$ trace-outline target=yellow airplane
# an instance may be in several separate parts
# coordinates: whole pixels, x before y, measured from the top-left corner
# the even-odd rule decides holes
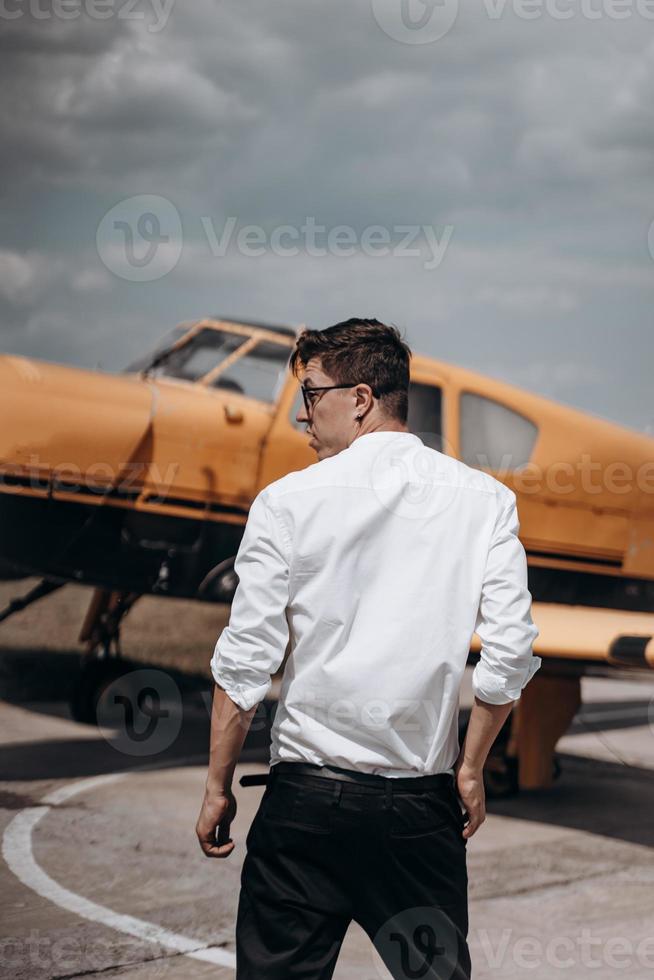
[[[86,649],[72,707],[76,719],[93,721],[100,692],[120,670],[120,622],[143,593],[229,603],[237,584],[233,563],[253,497],[272,480],[317,461],[301,424],[295,421],[302,393],[287,364],[298,329],[211,317],[178,326],[155,350],[117,375],[8,355],[0,355],[0,389],[6,421],[0,433],[0,578],[42,577],[38,586],[0,612],[0,620],[70,581],[96,587],[79,636]],[[556,769],[555,746],[580,706],[580,678],[585,672],[654,668],[654,439],[474,372],[419,355],[412,356],[408,427],[431,447],[488,471],[516,491],[538,637],[534,650],[544,661],[512,712],[487,766],[488,785],[497,791],[550,786]],[[474,663],[479,653],[479,638],[473,635],[469,660]]]

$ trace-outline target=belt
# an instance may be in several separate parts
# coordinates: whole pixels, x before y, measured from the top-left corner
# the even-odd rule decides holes
[[[287,761],[282,761],[271,766],[268,781],[280,775],[304,774],[350,783],[356,783],[387,788],[390,783],[394,788],[419,789],[426,789],[434,787],[451,787],[455,784],[452,773],[444,772],[413,777],[389,777],[331,766]]]

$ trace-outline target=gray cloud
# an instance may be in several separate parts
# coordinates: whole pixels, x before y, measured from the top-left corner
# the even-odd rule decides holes
[[[27,16],[3,24],[0,121],[3,127],[2,214],[0,221],[0,324],[3,350],[113,369],[129,361],[176,321],[214,312],[322,326],[356,312],[393,319],[406,327],[415,349],[500,376],[641,429],[654,422],[648,373],[654,346],[650,324],[654,274],[647,238],[654,211],[653,48],[650,22],[583,19],[524,21],[509,12],[493,20],[482,6],[462,8],[453,30],[435,44],[399,44],[380,31],[368,2],[225,4],[196,0],[189,6],[176,5],[165,28],[153,32],[153,13],[141,20],[35,20]],[[301,225],[309,215],[328,227],[350,224],[359,236],[368,225],[452,225],[453,236],[441,266],[430,271],[416,258],[352,256],[249,257],[232,248],[224,257],[212,256],[201,219],[209,217],[219,230],[229,215],[270,232],[279,224]],[[161,194],[177,205],[185,234],[180,264],[163,279],[149,283],[126,282],[107,271],[95,249],[99,220],[118,200],[141,194]]]

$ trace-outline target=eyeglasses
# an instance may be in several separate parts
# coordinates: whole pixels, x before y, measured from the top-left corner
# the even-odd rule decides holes
[[[313,393],[327,390],[352,388],[361,383],[369,383],[367,382],[357,382],[348,384],[314,387],[308,387],[300,385],[307,414],[310,415],[316,400],[312,397]],[[377,398],[391,388],[387,386],[376,386],[370,385],[373,396]]]
[[[353,383],[351,384],[345,384],[329,386],[311,387],[300,386],[302,393],[307,414],[310,414],[314,404],[313,393],[321,391],[337,389],[344,389],[354,387],[357,383]]]

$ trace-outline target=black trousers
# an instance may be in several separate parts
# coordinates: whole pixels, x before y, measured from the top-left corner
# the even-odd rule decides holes
[[[468,980],[472,974],[467,939],[468,928],[466,842],[461,834],[465,821],[451,774],[398,778],[352,773],[353,782],[330,778],[298,771],[296,762],[281,762],[272,767],[267,787],[247,837],[236,923],[236,980],[328,980],[333,974],[344,936],[352,919],[365,930],[393,979]],[[373,976],[373,952],[365,977]]]

